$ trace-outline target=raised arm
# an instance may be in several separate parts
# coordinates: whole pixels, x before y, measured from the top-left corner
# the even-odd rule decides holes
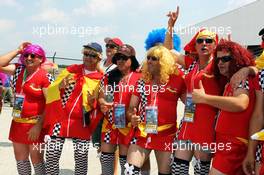
[[[176,22],[178,18],[179,14],[179,6],[177,6],[177,8],[175,12],[171,12],[171,10],[167,15],[169,19],[168,20],[168,25],[166,34],[164,44],[165,47],[170,50],[174,57],[176,62],[184,67],[185,67],[184,55],[180,53],[175,50],[172,49],[174,48],[173,41],[173,29]]]
[[[22,52],[27,45],[31,43],[27,42],[25,42],[23,43],[16,49],[7,53],[7,54],[0,56],[0,71],[10,75],[13,75],[15,70],[15,66],[9,63],[19,54],[22,53]]]

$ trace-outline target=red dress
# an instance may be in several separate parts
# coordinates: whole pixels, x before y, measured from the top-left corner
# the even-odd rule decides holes
[[[13,119],[10,129],[9,138],[12,142],[16,142],[26,144],[40,143],[44,141],[43,140],[45,133],[43,129],[41,134],[37,141],[32,142],[28,140],[28,131],[33,127],[35,123],[30,123],[21,121],[27,119],[36,119],[38,116],[43,114],[45,107],[45,98],[42,90],[35,90],[30,87],[32,85],[37,88],[47,88],[52,80],[52,76],[42,69],[39,69],[25,80],[23,87],[22,85],[24,76],[25,69],[24,65],[16,64],[16,68],[14,76],[12,82],[12,88],[15,93],[23,93],[25,96],[21,114],[21,118],[23,120],[18,120]]]
[[[140,105],[139,113],[141,117],[141,122],[137,128],[135,128],[133,140],[132,138],[131,143],[136,144],[146,149],[150,149],[162,151],[171,152],[173,143],[177,129],[177,103],[180,96],[185,93],[186,89],[183,77],[183,73],[179,71],[179,75],[170,75],[168,83],[160,87],[158,92],[152,88],[151,83],[146,83],[142,80],[139,80],[137,84],[137,89],[141,89],[134,92],[133,94],[139,97]],[[155,102],[158,110],[157,134],[151,134],[145,132],[146,122],[146,117],[145,110],[146,106],[155,104]],[[156,91],[156,99],[153,100],[153,96]],[[146,91],[146,93],[143,92]]]
[[[247,148],[249,129],[249,125],[252,114],[254,110],[255,100],[255,92],[253,80],[249,79],[242,88],[248,90],[249,96],[249,104],[246,110],[239,112],[229,112],[221,110],[216,124],[216,143],[218,147],[216,148],[216,152],[214,156],[212,166],[223,173],[230,175],[239,175],[243,174],[242,163],[245,157],[247,152]],[[233,96],[233,91],[230,84],[228,83],[225,89],[224,96]],[[220,148],[219,145],[225,145]]]
[[[102,128],[101,139],[103,141],[106,143],[114,144],[119,144],[128,145],[129,143],[129,139],[127,136],[131,127],[132,126],[128,126],[128,122],[126,120],[126,127],[124,128],[116,128],[114,122],[114,117],[115,119],[114,113],[112,108],[104,117]],[[116,104],[120,103],[120,98],[122,95],[122,98],[121,103],[125,105],[125,108],[127,112],[129,106],[130,100],[132,93],[135,88],[135,85],[141,75],[140,73],[133,72],[128,75],[128,79],[125,85],[130,88],[126,88],[122,93],[119,89],[116,88],[113,94],[114,96],[114,104]],[[107,74],[103,77],[102,81],[102,85],[100,86],[105,86],[109,85],[108,82],[108,78],[109,74]],[[124,86],[122,82],[119,82],[118,87],[120,87]]]
[[[186,122],[182,120],[179,130],[178,135],[178,140],[188,140],[196,144],[206,145],[211,143],[215,141],[214,135],[215,137],[214,125],[218,109],[209,105],[203,104],[196,104],[195,109],[194,118],[194,122]],[[215,95],[221,95],[221,87],[218,82],[214,77],[209,75],[211,70],[212,62],[207,65],[204,69],[199,71],[199,63],[195,61],[188,66],[188,73],[185,77],[185,81],[187,88],[187,92],[192,93],[193,88],[199,88],[199,81],[202,81],[203,86],[205,90],[206,94]]]

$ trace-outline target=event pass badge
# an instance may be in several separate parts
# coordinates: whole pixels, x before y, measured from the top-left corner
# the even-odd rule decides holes
[[[21,114],[22,110],[25,97],[23,94],[16,94],[15,97],[14,105],[12,115],[13,117],[20,118],[21,116]]]
[[[188,93],[186,97],[186,100],[184,112],[184,116],[183,121],[188,122],[194,122],[194,121],[195,105],[192,100],[192,95]]]
[[[125,128],[126,126],[126,119],[125,104],[115,104],[114,107],[114,119],[115,127],[118,128]]]
[[[158,132],[157,127],[158,129],[158,110],[157,106],[146,106],[146,123],[145,132],[149,134],[157,134]]]

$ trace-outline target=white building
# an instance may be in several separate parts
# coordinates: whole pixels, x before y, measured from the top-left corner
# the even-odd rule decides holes
[[[264,27],[263,16],[264,18],[264,0],[258,0],[256,1],[236,9],[212,18],[188,27],[181,30],[180,33],[176,31],[180,35],[182,42],[182,46],[189,42],[194,35],[201,27],[205,27],[209,29],[218,33],[220,37],[227,37],[227,34],[231,33],[231,39],[243,45],[258,45],[261,43],[261,39],[258,35],[259,31]]]

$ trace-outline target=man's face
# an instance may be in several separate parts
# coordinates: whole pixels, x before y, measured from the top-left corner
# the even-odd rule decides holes
[[[148,71],[152,74],[158,74],[160,71],[160,67],[159,58],[152,56],[147,56],[147,61]]]
[[[29,68],[29,67],[33,68],[34,67],[39,67],[42,62],[42,58],[36,54],[32,53],[26,53],[23,55],[24,57],[25,66]]]
[[[107,58],[112,58],[113,56],[117,51],[118,47],[114,42],[110,40],[106,45],[106,54]]]
[[[198,38],[197,37],[195,47],[197,52],[199,56],[210,56],[214,51],[216,47],[215,41],[211,38],[206,36],[202,36]]]
[[[215,58],[218,63],[218,66],[220,74],[224,76],[229,77],[229,68],[230,62],[232,58],[229,52],[223,51],[217,51],[217,58]]]
[[[97,64],[100,60],[98,53],[91,49],[89,49],[85,48],[83,51],[83,64],[86,66],[92,67],[96,68]]]

